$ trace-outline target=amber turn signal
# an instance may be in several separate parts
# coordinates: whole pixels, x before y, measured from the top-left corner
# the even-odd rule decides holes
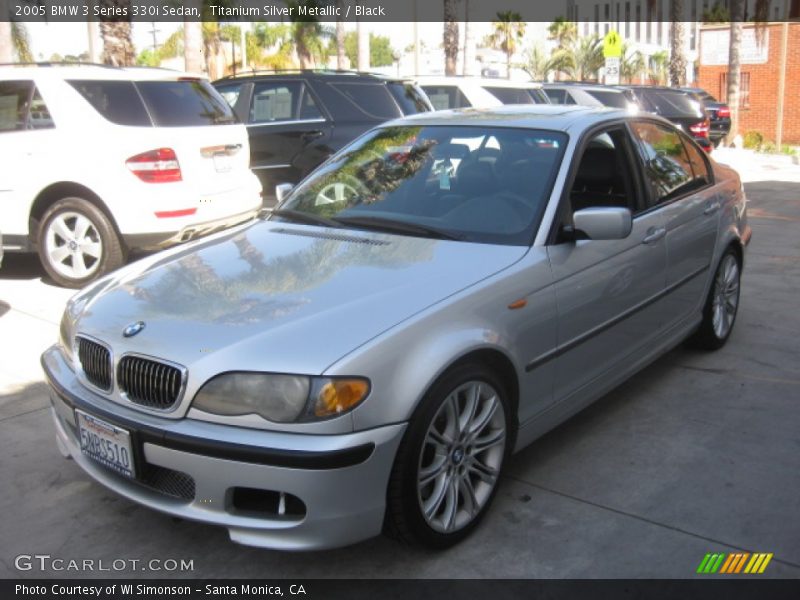
[[[329,417],[350,410],[360,403],[367,396],[369,389],[367,381],[359,379],[339,379],[326,382],[320,390],[314,408],[314,416],[319,417]]]

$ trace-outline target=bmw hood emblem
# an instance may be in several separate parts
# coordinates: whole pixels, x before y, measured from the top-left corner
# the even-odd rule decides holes
[[[145,323],[142,321],[138,321],[128,325],[123,331],[123,336],[127,338],[133,337],[142,331],[145,327]]]

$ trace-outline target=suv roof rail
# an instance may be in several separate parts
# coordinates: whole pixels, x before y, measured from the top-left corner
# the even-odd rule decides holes
[[[219,79],[220,80],[236,79],[242,77],[247,77],[262,74],[328,74],[355,75],[379,77],[385,79],[403,80],[412,78],[397,77],[389,76],[378,73],[354,70],[321,68],[311,69],[292,68],[288,69],[260,69],[252,68],[250,69],[238,71],[236,74],[228,75]]]
[[[20,62],[0,63],[2,67],[8,66],[13,67],[28,67],[32,66],[41,67],[76,66],[91,66],[112,69],[118,69],[123,68],[112,65],[100,63],[98,63],[79,61],[35,61],[33,62]]]

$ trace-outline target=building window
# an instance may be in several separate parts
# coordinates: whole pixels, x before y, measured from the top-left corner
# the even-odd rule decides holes
[[[750,72],[740,72],[739,109],[750,109]],[[720,87],[718,97],[722,98],[724,102],[728,102],[728,81],[727,72],[720,74]]]
[[[638,0],[636,7],[636,24],[635,29],[636,43],[641,42],[641,20],[642,16],[641,11],[641,0]]]

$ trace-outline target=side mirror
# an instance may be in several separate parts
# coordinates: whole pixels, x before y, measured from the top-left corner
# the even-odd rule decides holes
[[[573,215],[574,230],[584,233],[591,240],[610,240],[625,239],[632,231],[632,215],[630,209],[618,207],[592,207],[576,211]]]
[[[288,183],[281,183],[275,186],[275,192],[277,203],[280,204],[288,195],[294,188],[294,184]]]

